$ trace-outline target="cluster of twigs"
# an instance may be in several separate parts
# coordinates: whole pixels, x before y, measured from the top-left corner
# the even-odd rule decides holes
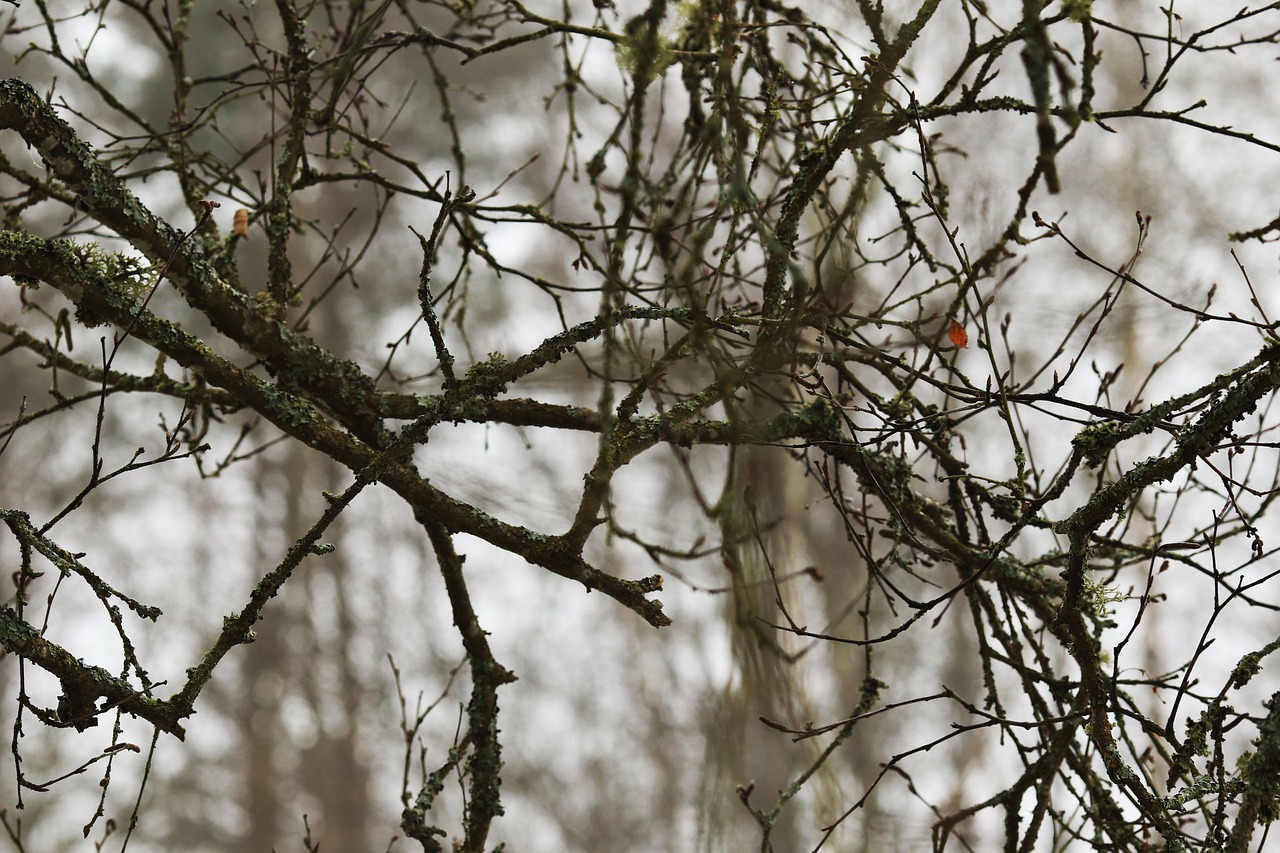
[[[939,850],[976,814],[1000,811],[1006,850],[1030,850],[1050,835],[1109,850],[1247,849],[1280,803],[1280,702],[1240,710],[1276,642],[1248,652],[1231,673],[1195,673],[1219,617],[1269,610],[1253,562],[1271,554],[1258,527],[1276,492],[1267,407],[1280,377],[1280,342],[1260,300],[1252,317],[1179,302],[1132,271],[1090,256],[1070,229],[1031,210],[1032,200],[1079,183],[1062,152],[1127,118],[1163,119],[1277,150],[1272,143],[1194,119],[1195,105],[1164,105],[1186,56],[1274,45],[1274,7],[1241,12],[1185,34],[1171,11],[1161,32],[1105,21],[1090,3],[908,3],[900,20],[868,0],[849,21],[769,0],[569,8],[552,18],[516,2],[295,2],[218,12],[217,35],[193,4],[123,1],[95,4],[95,14],[144,34],[173,86],[167,117],[117,94],[91,45],[39,1],[30,25],[11,18],[5,39],[32,38],[15,78],[0,83],[4,222],[0,270],[21,293],[23,313],[0,321],[6,360],[27,353],[56,380],[47,401],[23,401],[0,431],[4,449],[73,409],[98,407],[91,478],[59,514],[34,522],[18,507],[0,509],[22,555],[0,624],[4,649],[61,681],[58,707],[41,707],[20,682],[12,748],[21,788],[46,789],[22,773],[20,739],[26,719],[84,730],[106,714],[130,714],[177,738],[225,656],[243,643],[332,523],[369,484],[381,482],[408,505],[432,545],[472,674],[464,737],[406,802],[402,830],[429,851],[443,848],[430,812],[451,773],[466,781],[462,850],[482,850],[501,808],[498,690],[514,676],[491,652],[455,540],[465,533],[613,600],[657,628],[671,621],[655,592],[707,553],[625,528],[617,519],[616,474],[654,448],[767,447],[807,471],[830,499],[853,561],[866,571],[859,630],[812,629],[787,603],[786,580],[770,563],[774,632],[866,648],[861,700],[840,722],[781,729],[830,742],[774,805],[740,792],[768,847],[781,811],[865,720],[917,703],[951,703],[969,722],[896,755],[824,830],[828,836],[912,755],[983,730],[999,731],[1013,771],[999,793],[936,815]],[[257,424],[345,466],[352,481],[269,573],[166,698],[150,680],[120,617],[120,604],[153,621],[161,614],[116,589],[57,542],[56,524],[117,475],[194,458],[208,475],[241,461],[246,425],[220,462],[210,448],[231,423]],[[466,422],[594,433],[598,446],[565,530],[530,530],[445,492],[420,473],[413,455],[441,425]],[[458,79],[531,50],[563,145],[543,155],[542,202],[510,205],[475,177],[477,106]],[[389,246],[405,246],[392,221],[432,221],[416,232],[421,274],[401,290],[416,315],[381,364],[321,345],[308,323],[337,288],[372,281]],[[1007,171],[1022,176],[994,238],[972,248],[958,235],[949,187],[957,161],[944,133],[970,121],[1031,127],[1029,148],[1008,145]],[[870,654],[950,611],[968,614],[983,677],[979,698],[948,687],[913,702],[882,702],[892,677]],[[1058,340],[1016,359],[1006,289],[1027,254],[1064,246],[1080,257],[1077,274],[1105,284]],[[1214,597],[1195,656],[1169,673],[1133,675],[1121,662],[1170,566],[1205,577]],[[1132,291],[1156,300],[1186,328],[1129,399],[1113,399],[1116,372],[1089,368],[1119,299]],[[92,589],[125,648],[118,673],[91,667],[44,637],[52,608],[31,605],[44,565]],[[146,393],[182,401],[161,453],[105,471],[103,415],[119,395]],[[467,307],[493,299],[499,282],[537,293],[552,325],[528,351],[474,355]],[[1256,341],[1237,365],[1193,389],[1152,402],[1145,390],[1199,329],[1231,326]],[[1137,104],[1097,103],[1102,37],[1131,40],[1149,72]],[[737,483],[704,511],[725,530],[726,555],[768,525],[753,498],[767,483]],[[602,530],[642,545],[662,573],[626,580],[591,564],[588,543]],[[514,264],[490,236],[518,224],[567,263]],[[1153,490],[1219,503],[1211,521],[1187,528],[1147,503]],[[565,359],[580,373],[581,400],[542,399],[532,380]],[[370,216],[357,220],[300,200],[312,190],[363,194]],[[1119,643],[1106,650],[1121,600],[1137,602]],[[86,356],[82,327],[106,326],[114,337]],[[1230,756],[1229,732],[1254,732],[1252,754]],[[150,374],[126,366],[125,351],[160,357]],[[920,91],[909,69],[928,58],[933,91]],[[506,176],[513,186],[540,186],[530,163]],[[161,174],[181,195],[159,199],[146,181]],[[1123,594],[1116,577],[1133,568],[1145,579]],[[1154,718],[1138,691],[1156,694],[1168,713]],[[1276,223],[1240,236],[1268,239]]]

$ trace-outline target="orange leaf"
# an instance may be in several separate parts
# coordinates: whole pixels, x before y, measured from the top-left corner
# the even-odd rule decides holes
[[[236,210],[233,218],[232,231],[234,235],[243,239],[249,239],[248,223],[249,211],[243,208]]]
[[[958,348],[967,348],[969,338],[968,334],[962,325],[954,319],[951,319],[949,323],[948,335],[951,342]]]

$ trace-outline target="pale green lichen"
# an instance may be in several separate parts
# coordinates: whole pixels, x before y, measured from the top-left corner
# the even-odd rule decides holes
[[[638,39],[627,38],[615,45],[617,65],[629,74],[634,75],[644,67],[641,58],[645,49],[639,43]],[[670,43],[666,39],[659,37],[658,46],[651,59],[644,74],[645,82],[651,82],[667,70],[676,59]]]
[[[1127,599],[1127,595],[1116,588],[1108,586],[1103,582],[1087,575],[1084,579],[1084,586],[1085,596],[1094,615],[1100,619],[1109,619],[1114,613],[1114,605]]]
[[[492,397],[505,391],[507,385],[511,380],[508,369],[509,365],[504,355],[498,352],[491,352],[485,361],[475,363],[467,373],[463,381],[465,388],[472,393],[485,397]]]
[[[1063,0],[1062,9],[1069,19],[1077,23],[1082,23],[1090,19],[1091,15],[1092,0]]]
[[[102,281],[122,286],[123,292],[134,300],[144,297],[155,283],[152,266],[143,257],[121,253],[109,252],[100,243],[65,243],[72,253]]]
[[[649,15],[641,15],[627,23],[621,40],[614,43],[617,65],[641,84],[648,84],[662,75],[676,60],[672,39],[656,31],[656,24],[650,22]]]

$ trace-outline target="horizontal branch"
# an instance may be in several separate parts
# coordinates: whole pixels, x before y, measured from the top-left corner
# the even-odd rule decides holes
[[[13,609],[0,607],[0,643],[6,650],[27,660],[57,677],[64,685],[64,689],[73,690],[80,696],[93,699],[106,698],[110,707],[118,707],[130,714],[146,720],[161,730],[182,739],[186,735],[180,720],[182,715],[166,703],[143,694],[127,682],[99,667],[88,664],[74,656],[64,648],[42,637],[37,629],[20,619]]]
[[[1207,407],[1202,416],[1177,434],[1175,451],[1161,457],[1152,457],[1135,465],[1122,476],[1099,489],[1086,504],[1056,526],[1057,531],[1074,537],[1090,534],[1109,519],[1144,488],[1173,478],[1178,472],[1192,464],[1228,434],[1238,420],[1254,410],[1263,397],[1275,391],[1280,382],[1280,344],[1268,342],[1255,361],[1258,365],[1252,372],[1237,380],[1235,371],[1219,376],[1221,398]]]
[[[165,274],[193,308],[205,315],[216,329],[265,363],[276,374],[319,400],[349,429],[364,440],[376,444],[385,440],[380,425],[371,413],[378,411],[378,394],[373,381],[353,363],[339,358],[290,328],[250,296],[222,281],[195,241],[183,240],[181,233],[147,209],[110,167],[97,158],[89,146],[23,80],[0,80],[0,129],[14,130],[39,153],[53,175],[75,193],[81,204],[93,218],[116,233],[165,270]]]
[[[131,331],[131,335],[228,392],[288,434],[356,472],[380,462],[381,452],[327,422],[316,406],[303,397],[235,365],[213,352],[206,344],[167,321],[139,308],[128,292],[111,280],[84,248],[64,241],[50,241],[13,231],[0,231],[0,275],[45,281],[58,289],[81,309]],[[646,598],[662,585],[658,575],[631,582],[591,567],[564,539],[508,524],[431,486],[408,462],[389,465],[378,478],[417,510],[433,517],[451,531],[471,534],[554,573],[605,593],[658,628],[669,623],[660,602]]]

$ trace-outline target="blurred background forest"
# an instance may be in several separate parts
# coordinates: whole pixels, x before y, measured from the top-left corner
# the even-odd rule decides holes
[[[316,84],[288,225],[289,324],[399,394],[448,391],[418,298],[424,248],[448,190],[473,189],[476,207],[445,222],[432,275],[434,304],[459,372],[497,353],[511,360],[615,303],[673,306],[726,244],[724,221],[768,222],[723,183],[732,154],[769,212],[806,163],[797,152],[837,126],[881,50],[875,33],[903,28],[927,3],[636,3],[356,0],[298,5]],[[996,728],[945,741],[886,769],[884,764],[975,719],[955,704],[927,702],[867,719],[806,779],[831,741],[776,730],[840,722],[860,707],[871,672],[885,684],[876,709],[952,690],[975,701],[984,689],[984,648],[964,600],[929,612],[889,644],[839,644],[784,629],[791,618],[817,635],[875,637],[904,620],[901,596],[879,582],[849,518],[894,526],[855,484],[841,495],[799,441],[657,445],[613,476],[606,524],[585,546],[590,565],[625,579],[663,574],[664,629],[477,536],[457,536],[473,603],[496,659],[519,678],[500,689],[503,808],[486,845],[524,851],[760,850],[763,812],[800,779],[764,842],[774,850],[930,850],[938,821],[1001,791],[1018,762]],[[1031,107],[941,110],[846,155],[804,221],[791,275],[816,286],[893,358],[938,352],[988,391],[1016,362],[1065,397],[1128,412],[1200,387],[1257,352],[1261,333],[1195,317],[1215,283],[1215,317],[1272,311],[1280,256],[1267,240],[1228,241],[1276,217],[1278,5],[1235,17],[1219,5],[1105,0],[1044,5],[1054,103],[1090,85],[1095,120],[1052,113],[1061,149],[1047,163],[1024,52],[1026,3],[942,2],[894,70],[885,111],[927,108],[935,94],[976,86]],[[398,826],[424,769],[441,765],[465,729],[470,673],[432,545],[404,500],[376,485],[362,492],[323,535],[333,552],[307,558],[268,606],[252,643],[232,650],[200,697],[181,743],[126,715],[104,795],[106,761],[19,801],[11,761],[0,761],[0,797],[13,850],[117,849],[137,806],[131,851],[304,850],[306,833],[326,851],[410,849]],[[81,328],[58,292],[0,283],[0,507],[20,509],[120,590],[165,612],[156,624],[128,622],[139,660],[173,691],[258,582],[350,483],[351,471],[242,408],[191,416],[181,398],[117,392],[53,364],[59,351],[100,366],[114,328]],[[183,232],[199,222],[201,197],[221,204],[190,243],[231,255],[245,293],[270,293],[275,272],[269,207],[291,123],[290,50],[279,3],[221,0],[30,0],[0,7],[6,73],[28,82],[156,214]],[[438,425],[414,459],[433,487],[511,524],[556,535],[571,527],[601,443],[597,433],[489,418]],[[1270,604],[1211,624],[1216,646],[1201,646],[1217,583],[1181,564],[1163,574],[1148,612],[1142,572],[1116,566],[1110,647],[1134,625],[1127,672],[1176,673],[1194,655],[1214,691],[1241,653],[1273,640],[1280,625]],[[604,411],[638,388],[642,412],[668,412],[700,367],[651,368],[677,333],[639,322],[521,378],[512,394],[567,408]],[[7,228],[125,247],[63,188],[34,198],[24,175],[44,174],[40,155],[9,130],[0,137]],[[118,671],[122,644],[90,590],[48,572],[31,586],[29,620],[86,661]],[[1182,485],[1129,505],[1117,541],[1195,540],[1227,500]],[[115,720],[81,731],[23,724],[22,772],[35,783],[57,778],[106,748]],[[959,419],[959,454],[995,483],[1015,475],[1001,420]],[[1243,568],[1280,539],[1266,511],[1276,459],[1259,455],[1252,534],[1225,543],[1212,559]],[[734,274],[705,310],[753,317],[770,239],[762,224]],[[742,417],[765,417],[839,375],[785,368],[741,400]],[[1027,467],[1054,472],[1089,413],[1076,411],[1025,428]],[[58,683],[6,656],[0,666],[7,721],[22,678],[37,705],[57,705]],[[621,295],[608,289],[634,169],[659,201],[636,206]],[[164,284],[148,306],[226,350],[208,321]],[[85,492],[99,456],[106,471],[166,455],[166,442],[196,435],[207,450],[132,470]],[[996,849],[1001,820],[989,812],[954,827],[954,849]],[[140,376],[174,369],[137,341],[124,341],[113,366]],[[708,36],[730,8],[757,67]],[[451,781],[430,820],[447,828],[463,822],[461,784]],[[932,597],[953,583],[944,561],[902,581]],[[703,92],[741,85],[740,128]],[[978,296],[950,283],[994,246]],[[1160,435],[1137,437],[1116,470],[1159,451]],[[828,343],[818,322],[797,333],[797,349],[821,354]],[[757,144],[771,108],[796,136]],[[697,125],[724,121],[718,149],[702,154]],[[1127,288],[1088,258],[1135,275],[1157,293]],[[1034,840],[1034,849],[1087,849],[1062,833]],[[918,466],[920,492],[945,490],[932,462]],[[1100,60],[1082,81],[1084,20]],[[0,537],[6,580],[21,556],[14,539]],[[649,24],[671,56],[649,54],[640,35]],[[1113,475],[1104,468],[1071,487],[1069,499]],[[974,44],[990,44],[991,62],[960,63]],[[1134,701],[1157,712],[1169,703],[1152,688]],[[636,127],[636,91],[648,86],[645,120]],[[921,247],[935,251],[942,271],[926,271]],[[948,317],[972,340],[946,338]],[[647,375],[654,391],[614,377]],[[1053,539],[1041,529],[1022,557]]]

